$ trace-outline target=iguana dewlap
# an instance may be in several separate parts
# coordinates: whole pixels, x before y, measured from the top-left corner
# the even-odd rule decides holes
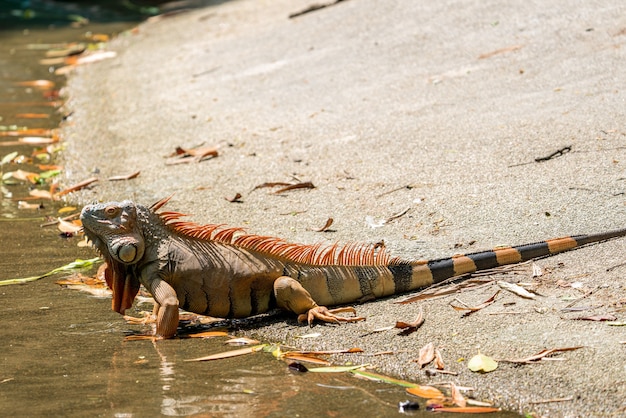
[[[195,313],[224,318],[241,318],[265,312],[277,307],[293,312],[310,323],[316,318],[329,322],[362,320],[337,316],[324,306],[342,305],[414,290],[460,275],[566,251],[586,244],[626,235],[626,229],[591,235],[573,236],[513,247],[503,247],[481,252],[428,261],[410,261],[391,257],[381,245],[361,245],[331,246],[292,244],[277,238],[246,234],[240,228],[225,228],[220,225],[200,225],[179,220],[184,215],[176,212],[158,212],[168,198],[147,207],[128,201],[88,205],[82,210],[81,217],[85,233],[102,255],[106,263],[104,273],[107,283],[113,292],[112,309],[123,314],[131,305],[142,283],[156,300],[156,336],[168,339],[177,333],[179,307]]]

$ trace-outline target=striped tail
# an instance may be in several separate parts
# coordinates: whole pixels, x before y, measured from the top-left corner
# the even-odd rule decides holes
[[[416,289],[433,284],[439,283],[452,277],[489,269],[505,265],[518,263],[541,257],[552,255],[577,248],[588,244],[595,243],[619,237],[626,236],[626,228],[597,234],[571,236],[512,247],[499,247],[491,250],[461,255],[457,255],[452,257],[428,261],[417,261],[413,263],[410,289]]]

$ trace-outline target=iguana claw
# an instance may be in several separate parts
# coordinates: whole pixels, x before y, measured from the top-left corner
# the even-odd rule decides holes
[[[324,322],[335,323],[339,324],[342,322],[357,322],[367,319],[363,317],[356,316],[356,315],[356,309],[349,307],[338,308],[330,310],[324,306],[317,306],[298,316],[298,321],[301,322],[307,321],[310,327],[316,318]],[[345,312],[350,312],[355,316],[351,317],[336,316],[337,313],[342,313]]]

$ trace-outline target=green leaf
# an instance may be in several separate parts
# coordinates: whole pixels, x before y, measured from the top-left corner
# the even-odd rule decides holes
[[[10,285],[17,284],[21,284],[37,280],[56,274],[63,272],[76,270],[80,270],[93,267],[97,263],[103,260],[100,258],[93,258],[86,260],[80,259],[76,259],[75,261],[63,266],[54,269],[42,275],[37,276],[33,276],[24,278],[12,279],[0,281],[0,286]]]
[[[39,175],[40,178],[45,179],[51,178],[56,176],[60,174],[61,172],[61,170],[50,170],[42,172]]]

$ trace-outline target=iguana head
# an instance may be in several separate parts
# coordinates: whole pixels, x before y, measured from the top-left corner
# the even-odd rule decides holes
[[[86,235],[105,258],[125,264],[134,264],[142,258],[145,247],[144,240],[140,230],[137,226],[137,212],[135,204],[129,200],[121,202],[111,202],[99,204],[88,205],[83,208],[80,218]]]
[[[102,271],[108,285],[113,291],[112,309],[122,314],[131,306],[140,286],[138,278],[131,272],[131,266],[139,261],[143,257],[145,249],[145,242],[137,220],[137,207],[133,202],[128,201],[89,205],[84,207],[81,214],[81,219],[86,236],[99,251],[106,262]]]

